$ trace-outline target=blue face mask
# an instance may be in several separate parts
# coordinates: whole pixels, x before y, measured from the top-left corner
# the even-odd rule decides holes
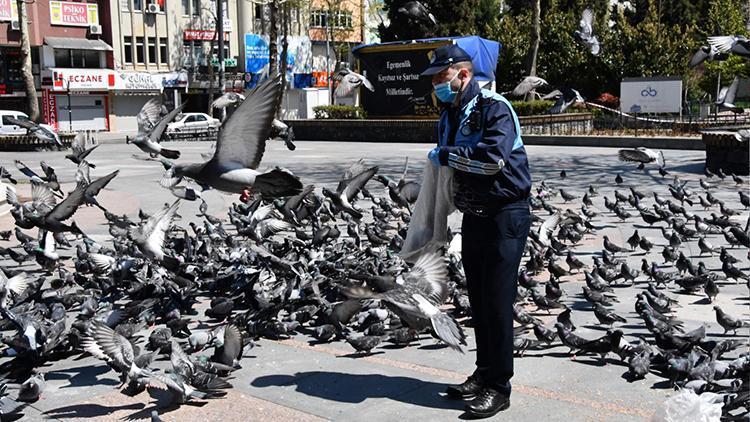
[[[458,91],[453,91],[451,87],[451,82],[458,77],[458,71],[451,80],[446,82],[434,85],[435,94],[440,101],[446,103],[453,103],[457,95]]]

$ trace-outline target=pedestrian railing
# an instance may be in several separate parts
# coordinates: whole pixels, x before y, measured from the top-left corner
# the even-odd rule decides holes
[[[165,134],[163,140],[167,140],[174,141],[178,140],[189,141],[216,141],[218,136],[218,128],[194,128],[196,129],[187,128]]]
[[[55,150],[58,146],[53,142],[42,140],[32,134],[28,134],[26,135],[0,135],[0,151],[23,151],[46,150]],[[61,142],[65,148],[69,148],[77,133],[58,133]]]

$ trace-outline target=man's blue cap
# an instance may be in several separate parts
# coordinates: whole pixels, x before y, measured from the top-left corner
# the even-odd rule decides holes
[[[471,56],[464,50],[456,44],[450,44],[436,48],[436,49],[431,52],[430,63],[429,67],[421,73],[421,76],[430,76],[438,73],[442,71],[455,63],[471,61]]]

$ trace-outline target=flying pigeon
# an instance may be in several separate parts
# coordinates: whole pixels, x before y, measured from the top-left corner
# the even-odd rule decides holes
[[[167,171],[162,180],[163,187],[173,187],[184,177],[188,177],[206,189],[212,188],[225,192],[242,194],[241,199],[244,203],[249,200],[251,189],[266,197],[292,196],[302,190],[300,179],[287,170],[279,168],[263,173],[257,170],[265,150],[265,143],[269,137],[279,91],[281,77],[277,76],[266,81],[258,86],[249,93],[246,99],[227,120],[220,129],[215,153],[209,161],[198,163],[176,164]]]

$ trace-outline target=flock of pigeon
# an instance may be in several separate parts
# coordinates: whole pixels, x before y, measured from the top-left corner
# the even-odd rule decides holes
[[[97,167],[90,157],[94,149],[77,146],[65,157],[78,166],[75,189],[65,196],[54,169],[42,161],[40,174],[18,161],[15,167],[30,181],[30,200],[8,188],[7,199],[17,228],[0,232],[0,240],[18,240],[0,251],[5,260],[0,270],[0,304],[3,356],[10,358],[0,369],[6,378],[0,387],[0,414],[4,420],[20,417],[25,404],[37,400],[44,390],[44,364],[85,355],[96,357],[119,375],[123,394],[171,395],[173,406],[222,397],[232,385],[232,376],[258,339],[280,339],[303,333],[319,342],[346,341],[357,354],[368,354],[383,341],[407,347],[429,334],[452,349],[462,352],[471,315],[461,263],[460,235],[452,232],[445,250],[424,252],[411,266],[398,257],[421,186],[407,179],[407,167],[396,181],[360,160],[345,171],[335,189],[305,185],[289,169],[258,170],[267,140],[277,137],[289,142],[289,131],[275,129],[274,115],[280,84],[278,77],[265,82],[244,97],[228,95],[216,105],[235,108],[222,126],[214,152],[201,163],[178,163],[179,151],[164,149],[158,141],[176,110],[166,111],[157,100],[148,103],[139,116],[139,134],[130,142],[150,155],[137,158],[158,162],[166,170],[160,184],[178,198],[151,214],[141,211],[137,217],[113,214],[96,197],[119,172],[96,178],[89,173]],[[750,280],[739,264],[750,247],[748,228],[737,208],[750,206],[746,183],[737,176],[707,173],[698,187],[675,177],[664,192],[643,192],[632,186],[626,191],[622,174],[615,178],[615,190],[591,186],[585,193],[553,188],[551,181],[538,182],[531,203],[536,218],[519,277],[515,318],[518,323],[515,347],[519,355],[564,344],[573,356],[618,354],[632,379],[657,375],[682,388],[718,393],[727,419],[746,418],[750,407],[750,354],[747,349],[747,319],[714,306],[717,322],[731,338],[707,331],[705,324],[688,332],[674,314],[680,292],[703,292],[712,303],[726,283]],[[598,239],[602,212],[616,216],[624,226],[643,222],[622,247],[603,235],[603,250],[589,266],[574,253],[577,246]],[[80,206],[99,207],[108,224],[110,237],[107,242],[91,239],[71,220]],[[596,339],[578,335],[573,321],[591,314],[606,328],[625,321],[643,327],[642,334],[630,338],[617,328]],[[208,188],[241,196],[223,216],[211,215],[200,193]],[[663,154],[640,148],[620,151],[620,159],[645,166],[656,162],[664,177],[669,176]],[[639,320],[615,314],[610,305],[618,300],[618,289],[638,289],[634,308]],[[178,224],[180,202],[199,201],[199,222],[183,227]],[[688,253],[686,243],[697,240],[702,254],[720,254],[721,269],[710,268]],[[623,257],[661,247],[662,263],[644,258],[641,269],[631,268]],[[715,192],[738,189],[738,202],[719,199]],[[583,289],[564,286],[578,273],[586,277]],[[536,312],[558,313],[551,329]],[[17,176],[2,168],[0,176],[14,186]],[[17,393],[11,394],[8,383],[20,382]],[[381,184],[387,195],[372,194]]]

